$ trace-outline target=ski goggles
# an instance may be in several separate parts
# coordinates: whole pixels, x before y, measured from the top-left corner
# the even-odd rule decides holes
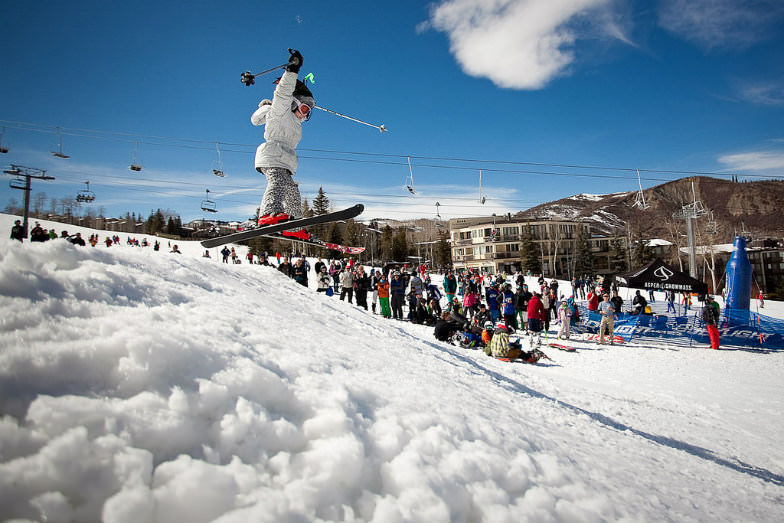
[[[292,102],[293,110],[296,111],[298,110],[306,119],[309,119],[311,115],[312,107],[308,104],[295,99]]]

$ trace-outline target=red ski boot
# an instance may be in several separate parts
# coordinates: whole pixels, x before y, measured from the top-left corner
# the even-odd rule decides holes
[[[306,229],[302,229],[295,231],[282,231],[282,235],[289,238],[301,239],[306,241],[311,239],[311,234],[306,231]]]
[[[285,213],[276,213],[274,214],[269,214],[261,215],[258,219],[257,225],[260,226],[271,225],[279,223],[287,220],[291,217]]]

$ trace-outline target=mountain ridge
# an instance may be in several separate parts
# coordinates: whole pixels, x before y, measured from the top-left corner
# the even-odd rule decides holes
[[[770,180],[739,182],[703,176],[697,176],[672,181],[642,190],[647,208],[643,209],[635,204],[639,191],[633,191],[600,195],[583,193],[538,205],[513,215],[518,219],[537,219],[555,217],[589,222],[593,232],[605,235],[622,234],[621,229],[635,231],[639,228],[647,238],[669,238],[685,227],[685,221],[674,216],[686,205],[694,202],[695,196],[705,213],[697,222],[696,229],[703,233],[714,230],[721,242],[743,231],[755,237],[784,237],[784,224],[779,220],[781,205],[784,200],[784,181]]]

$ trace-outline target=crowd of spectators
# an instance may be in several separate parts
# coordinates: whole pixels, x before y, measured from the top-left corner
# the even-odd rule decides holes
[[[449,267],[439,268],[438,282],[426,265],[412,266],[406,264],[390,263],[367,270],[352,259],[318,260],[313,267],[303,255],[294,252],[292,257],[276,252],[274,256],[249,250],[246,255],[247,263],[276,267],[278,271],[307,288],[312,268],[317,292],[332,295],[385,318],[432,326],[436,339],[455,342],[468,347],[485,347],[489,353],[494,334],[500,331],[508,335],[518,330],[539,345],[540,333],[549,331],[552,321],[559,326],[557,339],[569,340],[572,326],[581,320],[576,300],[586,300],[588,311],[600,314],[599,341],[604,342],[605,333],[609,335],[609,343],[613,343],[614,318],[620,313],[637,314],[650,314],[649,302],[655,301],[651,290],[647,300],[638,289],[631,303],[631,308],[624,311],[624,301],[619,295],[617,285],[588,275],[576,277],[571,281],[571,293],[559,292],[559,282],[555,279],[548,280],[540,275],[534,289],[529,289],[522,272],[490,274],[476,271],[456,271]],[[91,234],[86,243],[79,232],[73,235],[64,230],[58,235],[54,229],[47,231],[37,221],[30,232],[30,242],[43,242],[62,238],[78,246],[105,244],[108,248],[121,242],[119,235],[109,235],[101,242],[97,233]],[[220,253],[223,263],[241,264],[242,260],[234,247],[224,246]],[[161,248],[159,239],[149,243],[145,236],[141,241],[128,235],[126,242],[128,246]],[[9,236],[21,242],[25,240],[24,228],[17,219]],[[667,290],[665,297],[668,312],[675,312],[675,293]],[[681,304],[688,312],[692,297],[684,292]],[[497,342],[501,353],[508,353],[508,343]],[[169,243],[170,253],[181,254],[178,245]],[[209,250],[204,250],[203,258],[212,259]]]

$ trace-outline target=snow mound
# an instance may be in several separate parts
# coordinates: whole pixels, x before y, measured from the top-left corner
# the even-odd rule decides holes
[[[781,521],[784,492],[784,453],[781,449],[782,358],[778,355],[631,346],[606,350],[578,341],[575,355],[546,350],[555,361],[535,366],[505,363],[435,341],[429,328],[387,320],[294,283],[269,266],[224,264],[192,256],[128,247],[75,247],[62,240],[36,244],[0,240],[0,416],[0,520],[130,522],[431,521]]]

